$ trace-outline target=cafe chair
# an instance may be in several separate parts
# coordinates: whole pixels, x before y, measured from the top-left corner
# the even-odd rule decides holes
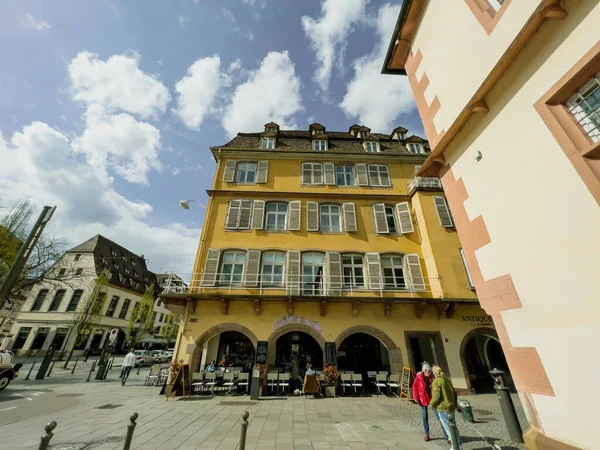
[[[267,375],[267,391],[268,393],[270,387],[271,393],[278,390],[278,373],[276,372],[268,372]]]
[[[393,374],[389,376],[388,388],[391,395],[392,394],[398,397],[399,396],[400,382],[400,374]],[[396,389],[397,393],[398,394],[394,393],[394,389]]]
[[[352,393],[352,374],[344,373],[343,372],[340,376],[340,384],[342,388],[342,392],[345,396],[346,388],[349,388]]]
[[[364,389],[363,385],[362,374],[352,374],[351,377],[351,385],[353,389],[355,394],[357,394],[357,390],[360,389],[361,391],[361,395],[364,395]]]
[[[381,388],[383,388],[388,391],[389,391],[387,376],[388,375],[382,374],[377,374],[374,383],[377,389],[377,394],[380,395],[387,395],[383,392],[381,392]]]
[[[249,394],[249,373],[240,373],[238,378],[238,382],[236,388],[236,392],[238,392],[240,388],[245,388],[245,394]]]
[[[155,364],[151,366],[150,371],[146,378],[144,385],[146,386],[157,385],[161,368],[159,364]]]
[[[235,379],[235,374],[232,372],[226,372],[223,377],[222,383],[222,387],[226,389],[228,391],[224,394],[226,395],[231,395],[235,394],[235,388],[236,384]]]
[[[286,391],[287,395],[289,395],[290,377],[290,373],[279,373],[278,376],[278,390],[277,394],[279,395],[280,390],[281,391]]]
[[[205,382],[204,383],[203,390],[207,390],[210,389],[211,393],[211,395],[215,396],[215,387],[217,386],[216,373],[214,372],[205,372],[204,377]]]
[[[192,374],[192,394],[195,393],[199,394],[202,392],[204,384],[203,377],[203,373],[201,372],[197,372]]]

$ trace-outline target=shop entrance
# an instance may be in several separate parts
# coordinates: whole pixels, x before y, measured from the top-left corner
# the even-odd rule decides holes
[[[507,380],[511,386],[512,382],[510,375],[507,362],[500,344],[494,333],[487,329],[484,329],[471,336],[466,336],[461,349],[461,357],[466,374],[470,391],[477,394],[484,393],[494,393],[493,381],[489,373],[489,371],[495,368],[505,371]]]
[[[415,373],[419,372],[423,362],[427,362],[432,365],[439,365],[445,373],[449,375],[448,366],[446,359],[440,332],[406,332],[405,335],[408,348],[408,354],[410,361],[411,367]]]
[[[287,364],[290,362],[292,354],[297,354],[299,366],[301,370],[305,368],[307,363],[310,362],[315,370],[322,370],[323,366],[323,351],[317,340],[310,335],[306,333],[298,331],[294,331],[281,335],[276,342],[275,366],[283,371],[287,371]]]
[[[255,358],[255,347],[251,340],[243,333],[236,331],[225,331],[215,335],[208,340],[203,347],[202,353],[198,370],[203,370],[210,362],[215,361],[216,367],[231,367],[240,370],[247,369],[249,365],[253,365]]]

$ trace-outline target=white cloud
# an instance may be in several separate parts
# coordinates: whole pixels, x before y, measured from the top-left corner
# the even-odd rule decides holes
[[[50,27],[49,23],[44,21],[35,19],[31,14],[27,14],[22,18],[21,23],[24,29],[27,29],[39,31],[49,31]]]
[[[219,55],[210,57],[202,58],[193,63],[188,69],[187,74],[176,83],[175,89],[178,94],[177,101],[177,107],[173,109],[174,113],[179,116],[186,126],[189,128],[198,130],[205,117],[211,110],[216,97],[220,89],[224,86],[229,84],[229,76],[221,72],[221,63]],[[235,65],[241,65],[238,61],[233,62],[230,68]]]
[[[226,108],[222,120],[222,125],[229,135],[232,136],[239,132],[262,130],[263,124],[272,120],[278,123],[282,128],[293,126],[293,115],[303,110],[302,100],[300,92],[301,86],[301,79],[296,75],[294,66],[287,51],[282,52],[271,52],[266,55],[259,68],[250,72],[248,81],[237,86],[233,95],[231,102]]]
[[[250,30],[242,31],[235,16],[231,10],[225,7],[222,7],[221,10],[223,16],[231,25],[230,30],[251,41],[253,41],[256,35]]]
[[[171,170],[172,175],[175,176],[179,174],[181,170],[181,169],[177,167],[173,167]]]
[[[381,68],[387,49],[389,38],[393,31],[400,6],[386,4],[379,9],[376,25],[378,38],[378,42],[373,52],[358,59],[353,62],[354,76],[347,86],[346,93],[340,105],[346,116],[381,132],[388,132],[396,125],[395,120],[402,114],[408,114],[416,108],[413,95],[407,77],[399,77],[380,75]]]
[[[333,66],[336,62],[338,67],[342,66],[347,37],[352,30],[352,26],[363,19],[367,0],[325,0],[322,5],[320,18],[316,20],[308,16],[302,16],[302,25],[317,59],[317,67],[314,78],[322,92],[327,92]]]
[[[151,260],[150,268],[154,270],[166,270],[191,271],[194,258],[194,250],[176,251],[172,249],[196,249],[201,229],[187,227],[183,223],[174,221],[158,226],[151,226],[153,207],[143,200],[131,201],[117,192],[111,180],[101,177],[96,170],[78,156],[66,135],[40,122],[34,122],[19,132],[15,132],[9,142],[5,141],[0,133],[0,177],[10,188],[2,192],[3,202],[9,205],[28,195],[39,205],[57,205],[57,210],[46,233],[56,234],[68,239],[73,246],[99,233],[115,241],[138,254],[143,254]],[[183,253],[190,253],[184,256],[177,256]]]
[[[177,17],[178,22],[181,27],[185,27],[187,23],[188,22],[190,21],[190,17],[188,16],[184,16],[180,14]]]
[[[256,20],[260,19],[261,15],[259,11],[259,10],[263,10],[266,6],[266,0],[241,0],[243,4],[247,5],[251,11],[253,16]]]
[[[229,22],[233,25],[237,25],[237,20],[235,16],[231,10],[225,7],[222,7],[221,10],[223,17]]]
[[[164,85],[155,75],[146,73],[139,68],[141,57],[136,52],[129,56],[125,55],[114,55],[104,61],[96,54],[84,51],[79,53],[70,63],[68,69],[73,99],[87,105],[94,104],[100,104],[110,113],[120,110],[137,115],[143,118],[155,117],[160,113],[164,112],[171,99],[168,89]]]
[[[75,139],[73,145],[74,149],[85,154],[88,163],[100,173],[105,179],[109,177],[108,170],[109,168],[129,182],[148,185],[148,175],[151,169],[161,170],[161,165],[157,156],[161,138],[159,130],[147,123],[136,120],[133,116],[123,113],[116,115],[107,115],[101,106],[95,105],[89,107],[85,114],[86,122],[86,128],[81,136]]]
[[[162,61],[163,60],[157,60],[157,63],[162,67],[164,65]]]

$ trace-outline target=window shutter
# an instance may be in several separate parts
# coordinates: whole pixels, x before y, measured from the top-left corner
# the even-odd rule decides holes
[[[378,203],[373,205],[373,213],[375,225],[376,233],[382,234],[389,233],[389,229],[385,212],[385,205],[382,203]]]
[[[454,226],[453,222],[447,202],[446,198],[437,196],[433,197],[438,216],[441,226],[451,228]]]
[[[391,179],[388,166],[380,166],[380,169],[385,169],[381,171],[380,172],[379,176],[380,182],[380,186],[388,187],[392,186],[391,181]]]
[[[336,252],[327,252],[326,256],[327,262],[326,266],[328,271],[326,281],[327,281],[326,286],[328,296],[329,295],[340,296],[341,294],[342,281],[341,264],[341,257],[340,253]]]
[[[228,212],[227,214],[225,228],[228,229],[238,229],[238,221],[240,213],[241,200],[231,200],[229,204]]]
[[[232,160],[226,160],[226,162],[223,177],[223,181],[226,182],[233,182],[234,180],[235,175],[236,161]]]
[[[313,164],[313,179],[314,183],[312,184],[321,185],[323,184],[323,165],[319,163],[320,164]]]
[[[294,231],[299,231],[301,228],[301,201],[290,201],[289,204],[288,218],[289,217],[288,229]]]
[[[344,231],[349,232],[357,232],[356,214],[355,207],[354,203],[349,203],[343,203],[342,206],[344,225]]]
[[[414,231],[412,219],[408,202],[404,202],[396,204],[396,211],[398,218],[399,227],[402,234],[412,233]]]
[[[312,176],[311,164],[309,163],[303,163],[302,165],[302,169],[301,184],[305,185],[309,185],[312,184],[312,179],[311,174]]]
[[[252,210],[253,202],[250,200],[241,200],[241,204],[238,225],[238,229],[250,229],[251,220],[252,216]]]
[[[319,231],[319,206],[317,202],[307,202],[307,231]]]
[[[324,163],[324,184],[327,185],[334,185],[336,184],[335,175],[335,165],[332,163]]]
[[[209,248],[207,254],[206,262],[205,262],[201,285],[204,286],[215,286],[217,278],[217,274],[219,263],[220,251],[219,249]]]
[[[355,168],[356,170],[357,184],[360,186],[368,186],[369,182],[367,172],[367,168],[366,164],[356,164]]]
[[[260,265],[260,260],[261,250],[248,250],[246,254],[245,274],[244,279],[244,286],[257,286],[258,282],[258,277]]]
[[[251,229],[263,229],[264,218],[265,206],[265,201],[259,200],[254,200],[253,205],[252,220],[252,224]]]
[[[412,289],[412,290],[417,291],[425,291],[425,282],[422,271],[419,257],[417,253],[405,254],[405,266],[407,269]]]
[[[369,288],[375,290],[381,290],[381,273],[380,258],[378,253],[367,253],[366,255],[367,276]]]
[[[257,167],[257,172],[256,183],[267,183],[268,175],[268,161],[259,161]]]
[[[286,284],[286,290],[288,295],[299,295],[300,291],[301,282],[300,277],[300,251],[296,250],[291,250],[287,252],[286,259],[287,257],[286,265],[287,269]]]

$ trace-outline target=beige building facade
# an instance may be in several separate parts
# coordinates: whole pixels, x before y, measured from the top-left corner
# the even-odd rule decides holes
[[[440,175],[482,306],[493,318],[511,371],[531,426],[525,435],[528,448],[598,448],[593,431],[600,394],[596,389],[580,388],[576,379],[586,372],[593,378],[598,368],[596,344],[600,330],[600,286],[596,277],[600,262],[600,242],[597,237],[600,215],[600,2],[571,0],[405,0],[381,72],[408,76],[432,151],[419,174]]]

